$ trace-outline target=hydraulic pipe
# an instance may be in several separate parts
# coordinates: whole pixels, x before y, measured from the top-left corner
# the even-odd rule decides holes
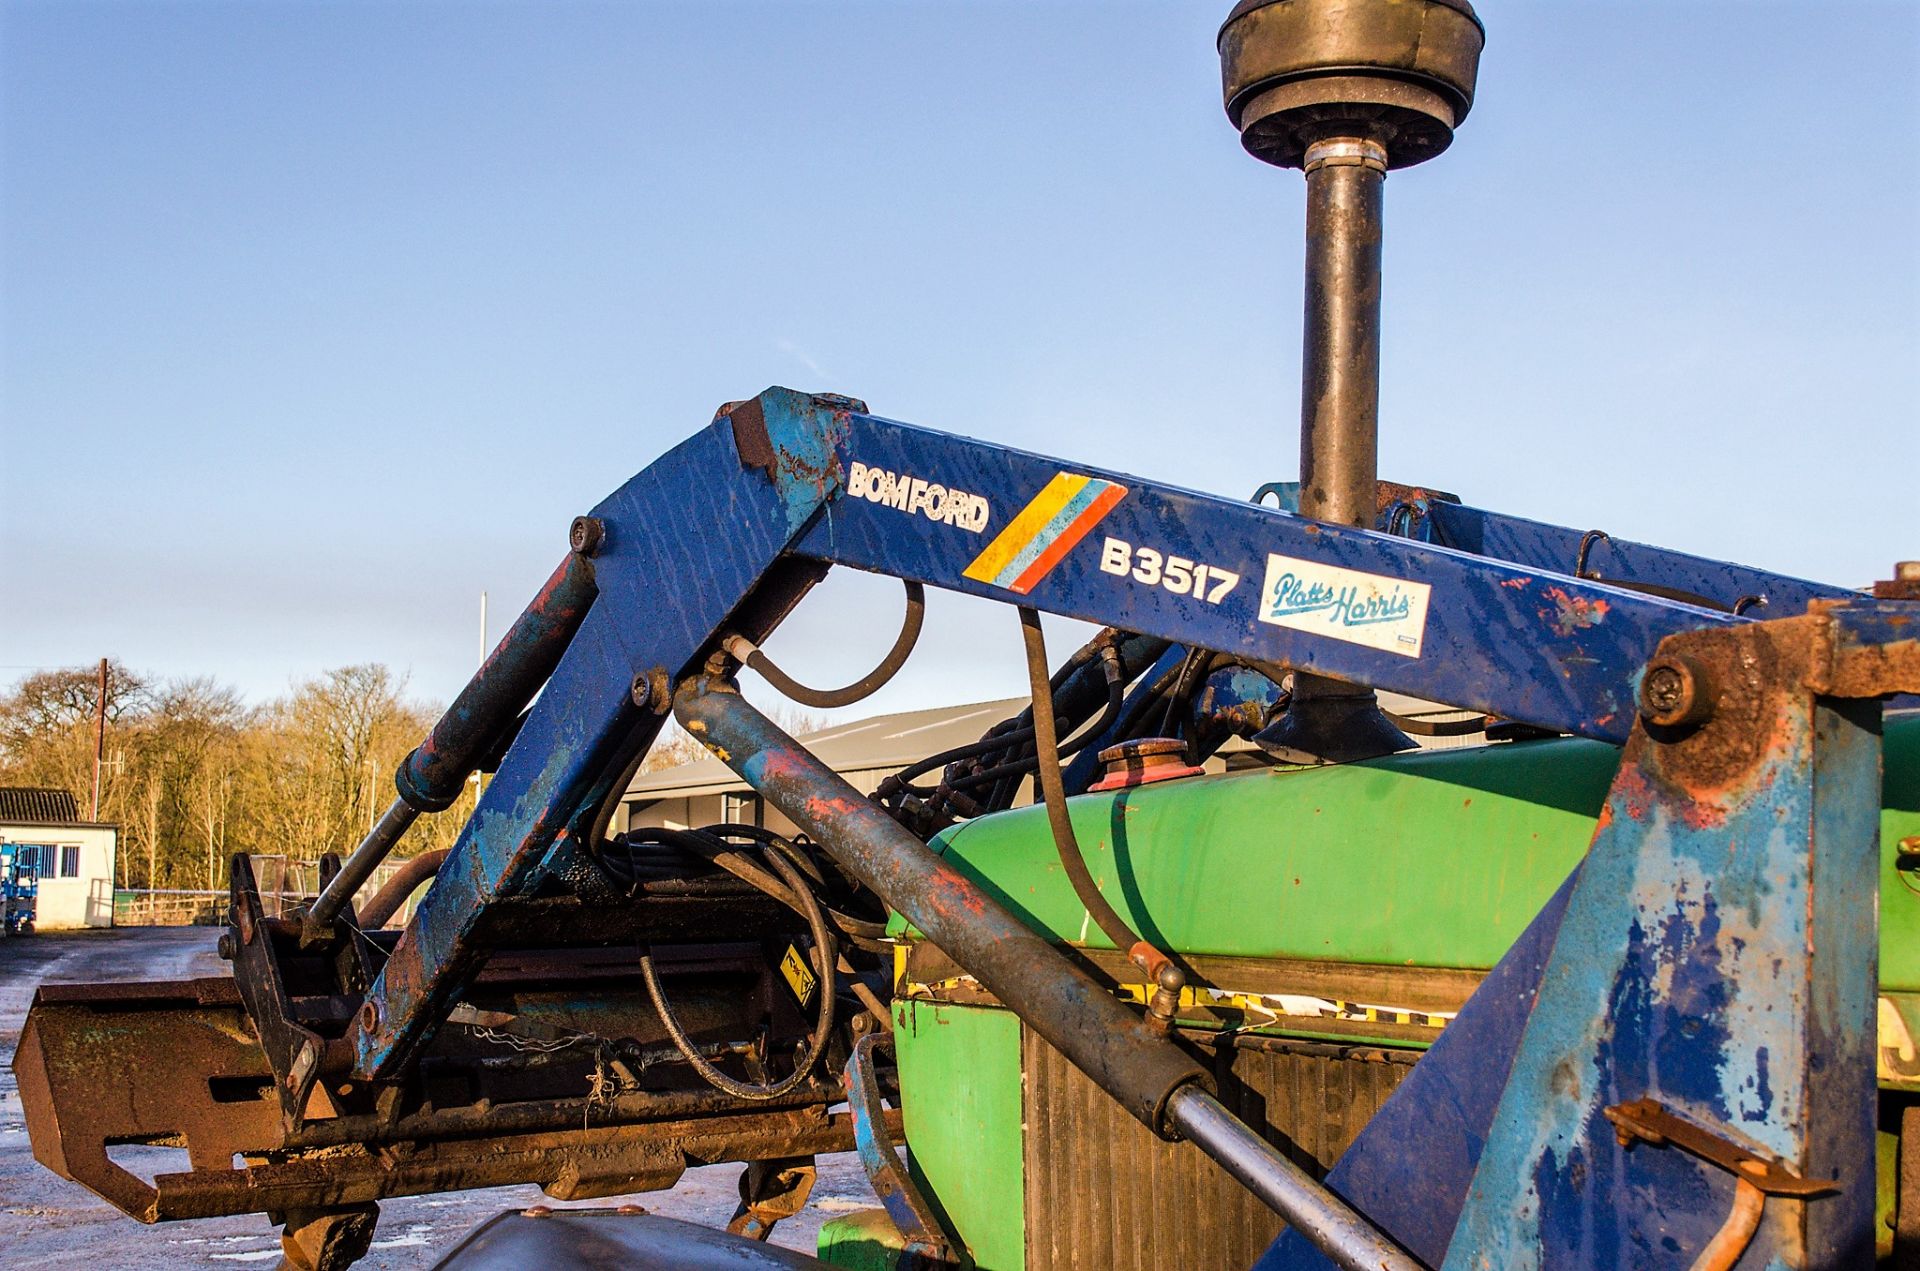
[[[302,920],[301,943],[311,944],[328,938],[334,920],[403,836],[420,814],[420,810],[397,797],[384,811],[374,826],[322,889]]]
[[[395,785],[402,799],[420,811],[441,811],[452,804],[478,763],[506,727],[510,727],[551,675],[597,594],[592,557],[573,551],[562,562],[425,739],[411,752],[395,774]]]
[[[398,796],[315,899],[302,924],[301,941],[309,945],[329,939],[334,921],[422,812],[437,812],[451,806],[467,780],[553,672],[597,594],[593,563],[587,551],[576,550],[567,556],[427,736],[400,765],[394,777]]]
[[[1195,1061],[991,897],[744,700],[730,680],[691,676],[676,687],[673,709],[683,727],[824,848],[842,867],[877,894],[1141,1122],[1165,1138],[1184,1134],[1348,1271],[1418,1271],[1418,1267],[1347,1205],[1286,1160],[1205,1092],[1205,1073]]]

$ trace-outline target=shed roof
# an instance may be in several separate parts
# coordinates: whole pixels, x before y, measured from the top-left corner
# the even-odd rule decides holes
[[[993,724],[1026,708],[1027,698],[1017,697],[983,702],[882,715],[825,728],[801,736],[808,749],[838,773],[900,768],[918,759],[976,740]],[[708,756],[688,764],[638,775],[629,785],[626,797],[649,800],[691,795],[747,791],[748,785],[720,760]]]
[[[23,787],[0,787],[0,822],[79,823],[77,801],[70,791],[63,789]]]

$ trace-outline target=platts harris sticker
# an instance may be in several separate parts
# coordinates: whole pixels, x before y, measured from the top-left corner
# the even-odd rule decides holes
[[[1269,553],[1264,585],[1256,617],[1263,622],[1413,658],[1421,656],[1431,585]]]

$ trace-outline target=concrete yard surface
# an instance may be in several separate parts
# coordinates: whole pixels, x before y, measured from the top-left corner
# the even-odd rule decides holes
[[[225,975],[227,966],[213,952],[218,928],[137,928],[0,939],[0,1149],[0,1245],[7,1266],[96,1271],[105,1259],[116,1265],[161,1268],[273,1267],[279,1255],[278,1231],[260,1214],[153,1225],[139,1224],[83,1188],[46,1170],[33,1158],[10,1062],[35,990],[43,982],[95,982]],[[358,1266],[383,1271],[429,1267],[473,1227],[502,1210],[556,1203],[530,1185],[383,1200],[372,1250]],[[821,1224],[839,1214],[877,1206],[855,1155],[821,1157],[817,1184],[807,1211],[777,1227],[772,1243],[811,1253]],[[738,1164],[690,1169],[672,1191],[590,1201],[592,1208],[635,1202],[655,1214],[723,1227],[736,1206]]]

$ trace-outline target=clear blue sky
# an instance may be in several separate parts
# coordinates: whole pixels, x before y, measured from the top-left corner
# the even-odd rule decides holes
[[[560,555],[568,520],[710,417],[715,405],[777,383],[861,395],[883,414],[1236,495],[1296,472],[1302,182],[1246,158],[1220,108],[1213,36],[1229,4],[48,4],[6,0],[0,24],[0,679],[109,654],[164,675],[214,673],[260,699],[328,665],[386,660],[427,696],[450,696],[475,660],[477,593],[492,592],[496,634]],[[1856,585],[1919,553],[1920,377],[1920,5],[1808,3],[1488,3],[1479,98],[1451,153],[1389,180],[1382,475],[1452,489],[1475,503]],[[1022,682],[1010,613],[945,597],[921,656],[880,708],[1013,693]],[[773,646],[821,680],[861,669],[887,642],[896,589],[860,578],[830,583]]]

